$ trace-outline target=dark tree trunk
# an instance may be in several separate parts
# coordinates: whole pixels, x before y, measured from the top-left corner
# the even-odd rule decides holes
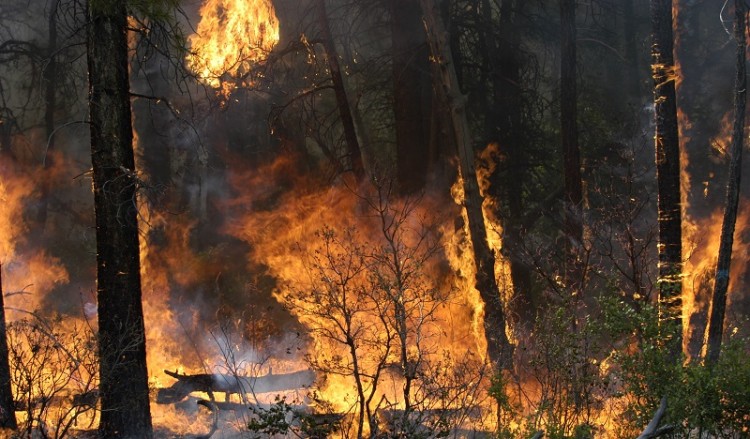
[[[48,21],[47,64],[43,73],[45,114],[45,132],[47,140],[45,151],[43,167],[45,171],[50,171],[54,166],[55,135],[54,137],[55,126],[56,96],[58,70],[56,61],[57,41],[57,9],[59,2],[55,0],[52,4]],[[36,219],[40,227],[44,227],[47,219],[48,209],[48,200],[52,182],[52,178],[49,172],[45,172],[42,178],[40,192],[39,208]]]
[[[4,307],[4,294],[2,284],[2,267],[0,264],[0,428],[7,428],[15,430],[17,426],[15,415],[15,406],[11,386],[11,378],[9,362],[9,353],[7,341],[7,330]]]
[[[675,78],[673,47],[672,0],[651,0],[652,31],[652,67],[655,120],[655,155],[658,190],[658,218],[659,234],[658,247],[659,269],[657,282],[659,293],[659,318],[661,324],[670,323],[675,333],[671,348],[676,355],[681,350],[682,316],[681,284],[682,279],[681,222],[680,157],[676,103]]]
[[[733,240],[739,201],[742,155],[745,121],[746,91],[747,80],[746,75],[746,42],[745,38],[746,20],[745,0],[735,0],[735,41],[737,45],[734,108],[735,113],[730,153],[729,174],[727,186],[726,203],[721,232],[720,244],[716,272],[706,343],[707,347],[706,358],[708,362],[714,363],[718,360],[722,342],[724,322]]]
[[[90,3],[90,22],[88,26],[88,54],[91,145],[97,245],[97,290],[99,337],[101,406],[100,436],[110,438],[151,438],[152,434],[146,361],[145,336],[141,296],[136,195],[138,183],[135,173],[132,138],[128,67],[127,14],[124,2],[94,1]]]
[[[624,48],[625,58],[628,64],[627,67],[626,79],[631,97],[635,102],[639,102],[642,94],[642,87],[640,81],[640,69],[636,33],[636,23],[634,5],[634,0],[623,0],[623,20]]]
[[[450,112],[454,137],[457,150],[464,193],[464,205],[467,214],[470,239],[472,243],[476,268],[475,284],[485,305],[484,328],[488,346],[488,356],[491,362],[500,369],[510,369],[512,365],[513,348],[506,335],[506,318],[498,285],[494,274],[495,257],[488,243],[482,207],[483,200],[480,194],[475,170],[473,146],[466,116],[466,97],[461,93],[446,34],[435,0],[420,0],[425,20],[425,25],[433,59],[438,63],[437,69],[439,73],[435,79],[435,86],[439,91]]]
[[[485,127],[487,138],[498,143],[500,158],[495,172],[490,176],[492,183],[491,193],[499,199],[499,215],[502,219],[502,243],[504,255],[508,258],[513,286],[512,310],[519,323],[532,324],[535,315],[531,297],[531,273],[528,265],[522,260],[524,232],[522,222],[524,214],[523,189],[525,182],[525,148],[529,147],[523,128],[523,102],[521,86],[521,76],[522,62],[519,30],[514,18],[522,4],[513,0],[503,0],[500,9],[499,38],[493,33],[491,19],[491,1],[482,0],[483,29],[487,30],[483,39],[485,48],[484,61],[491,77],[492,91],[486,111]]]
[[[357,136],[352,113],[347,96],[344,82],[340,66],[338,55],[332,35],[326,9],[325,0],[316,0],[316,5],[318,17],[318,21],[322,35],[322,41],[329,67],[337,104],[347,146],[351,169],[357,179],[360,180],[364,177],[364,168],[360,146]]]
[[[575,0],[560,0],[561,35],[560,105],[561,136],[563,155],[564,177],[564,231],[567,239],[566,246],[566,280],[573,292],[580,288],[581,274],[578,268],[578,250],[582,244],[583,234],[582,209],[583,194],[582,187],[580,153],[578,139],[577,116],[577,98],[576,75],[577,64],[576,55],[576,9]]]
[[[396,136],[397,176],[400,191],[407,194],[423,189],[430,165],[430,137],[429,126],[430,122],[431,94],[429,52],[425,37],[420,6],[418,0],[390,0],[392,47],[392,56],[395,132]]]

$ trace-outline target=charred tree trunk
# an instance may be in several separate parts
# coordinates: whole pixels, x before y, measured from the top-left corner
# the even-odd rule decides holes
[[[642,95],[642,88],[640,80],[640,64],[638,54],[638,45],[636,37],[636,22],[635,15],[634,0],[623,0],[623,20],[624,48],[625,58],[628,63],[626,77],[630,96],[635,102],[639,102]]]
[[[659,234],[658,247],[659,269],[657,282],[659,293],[659,316],[660,324],[668,324],[674,332],[675,340],[670,341],[672,353],[680,353],[682,342],[682,302],[681,297],[682,287],[681,214],[680,172],[680,154],[676,105],[675,74],[673,52],[673,35],[672,0],[651,0],[652,36],[652,68],[655,120],[655,155],[658,190],[658,218]]]
[[[316,6],[318,17],[318,21],[322,35],[322,41],[331,75],[332,83],[347,145],[351,169],[357,179],[361,181],[364,176],[364,168],[360,146],[357,136],[352,113],[347,96],[345,85],[341,71],[338,55],[332,35],[326,9],[325,0],[316,0]]]
[[[400,192],[407,194],[423,189],[430,164],[430,135],[429,131],[431,100],[429,53],[425,40],[421,11],[418,0],[390,0],[392,48],[393,89],[397,163],[397,176]]]
[[[482,206],[483,199],[480,194],[475,169],[473,146],[466,115],[466,97],[461,94],[447,36],[435,0],[420,0],[423,10],[425,25],[433,58],[438,64],[438,75],[435,85],[450,110],[451,119],[464,191],[464,205],[467,214],[470,237],[472,243],[476,268],[475,285],[480,294],[485,306],[484,328],[488,346],[488,355],[491,362],[500,369],[511,369],[513,349],[507,337],[505,312],[494,272],[495,258],[488,244]]]
[[[56,96],[58,71],[56,59],[57,45],[57,9],[59,2],[55,0],[52,4],[48,21],[47,63],[43,75],[45,115],[45,132],[47,140],[43,165],[44,170],[48,171],[54,167],[55,133]],[[49,195],[52,182],[52,178],[49,172],[45,172],[42,178],[40,193],[39,208],[36,219],[38,224],[43,228],[47,220]]]
[[[4,295],[2,285],[2,267],[0,264],[0,428],[7,428],[15,430],[17,427],[17,422],[15,416],[15,406],[11,386],[11,378],[9,362],[9,353],[7,339],[7,330],[4,307]]]
[[[492,24],[492,1],[482,0],[481,15],[484,64],[489,77],[486,82],[491,83],[491,92],[487,92],[485,129],[487,138],[490,142],[497,142],[499,156],[497,160],[498,165],[490,177],[491,182],[490,193],[499,200],[497,214],[502,220],[502,241],[503,253],[508,258],[513,288],[512,313],[519,324],[532,324],[535,316],[531,296],[531,270],[522,258],[523,251],[524,227],[522,223],[524,214],[523,191],[525,180],[525,149],[529,147],[524,131],[523,111],[524,103],[521,87],[521,70],[523,66],[519,31],[515,18],[523,4],[514,0],[503,0],[500,9],[499,26]],[[498,26],[499,35],[492,30]]]
[[[583,241],[583,219],[582,210],[583,198],[580,153],[578,138],[577,117],[577,97],[576,74],[577,64],[576,55],[576,9],[575,0],[561,0],[560,5],[561,33],[560,107],[561,139],[563,154],[564,180],[564,231],[566,239],[565,281],[573,293],[580,293],[582,271],[579,266],[579,251]]]
[[[87,47],[89,78],[90,121],[97,250],[97,288],[99,339],[101,415],[99,431],[101,436],[109,438],[152,438],[144,328],[141,293],[136,194],[138,183],[135,171],[132,137],[128,63],[127,14],[125,2],[115,2],[99,0],[90,2]]]
[[[735,0],[735,24],[734,35],[737,46],[734,109],[735,113],[734,118],[725,209],[722,225],[720,243],[708,330],[706,343],[707,347],[706,358],[709,363],[714,363],[718,360],[722,342],[725,311],[734,233],[739,201],[743,142],[744,136],[747,79],[746,74],[746,42],[745,38],[746,20],[745,0]]]

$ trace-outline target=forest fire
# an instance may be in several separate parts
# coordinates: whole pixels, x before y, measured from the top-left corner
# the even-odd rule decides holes
[[[585,12],[566,0],[559,11],[536,2],[273,0],[204,0],[187,11],[154,9],[142,2],[92,2],[85,15],[75,1],[31,0],[44,21],[22,8],[0,6],[0,263],[6,349],[0,344],[0,437],[36,438],[135,437],[463,438],[610,438],[745,435],[750,429],[748,308],[750,210],[741,198],[731,271],[716,269],[727,203],[721,199],[737,126],[727,100],[732,59],[722,26],[703,21],[708,12],[748,17],[743,1],[720,12],[712,2],[652,1],[656,9],[637,8],[637,2],[592,2]],[[709,357],[708,327],[717,278],[730,279],[718,359]],[[575,173],[562,158],[561,143],[582,156]],[[661,178],[676,154],[681,160],[673,187]],[[566,114],[573,106],[578,139],[565,138]],[[184,51],[168,52],[183,45],[178,27],[194,30]],[[565,94],[563,76],[579,82],[578,93]],[[557,52],[549,29],[566,27]],[[667,102],[676,101],[671,127],[664,127]],[[576,56],[565,57],[563,40],[577,44]],[[659,34],[650,54],[638,42]],[[670,247],[683,249],[676,261],[665,256]],[[681,300],[681,328],[672,307]],[[261,65],[271,74],[256,82]],[[722,38],[706,38],[713,25]],[[675,18],[672,37],[664,24]]]
[[[229,93],[234,86],[250,86],[248,77],[253,69],[253,64],[266,58],[279,40],[279,23],[271,0],[207,0],[200,9],[200,20],[195,34],[190,36],[191,53],[187,59],[188,66],[200,78],[213,88],[222,88],[225,94]]]

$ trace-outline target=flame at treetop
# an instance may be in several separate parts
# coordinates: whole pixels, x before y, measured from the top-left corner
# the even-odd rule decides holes
[[[221,77],[226,74],[232,77],[240,79],[252,70],[252,63],[262,60],[279,41],[279,23],[273,6],[270,0],[208,0],[200,9],[201,19],[197,28],[197,33],[190,37],[191,53],[187,58],[188,66],[208,85],[218,88],[222,86]]]

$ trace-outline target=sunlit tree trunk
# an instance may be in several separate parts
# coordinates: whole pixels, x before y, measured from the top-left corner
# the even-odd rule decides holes
[[[91,145],[96,226],[97,258],[97,291],[99,336],[101,413],[99,430],[102,437],[113,438],[151,438],[152,434],[146,362],[145,335],[141,297],[141,293],[136,195],[138,181],[135,172],[132,138],[128,64],[127,15],[125,2],[95,0],[90,2],[87,41]]]
[[[734,106],[735,115],[734,119],[731,148],[729,152],[730,158],[725,210],[722,225],[719,251],[706,342],[707,347],[706,358],[708,362],[714,363],[718,360],[721,348],[732,250],[734,233],[739,201],[743,142],[744,138],[746,95],[747,80],[746,75],[746,42],[745,38],[746,20],[745,0],[735,0],[735,30],[734,35],[737,46]]]
[[[565,280],[571,291],[579,293],[582,273],[579,267],[578,255],[583,239],[583,217],[582,213],[583,195],[581,173],[581,163],[578,137],[577,114],[577,97],[576,74],[577,67],[576,34],[576,9],[575,0],[560,0],[561,37],[560,103],[561,140],[563,153],[564,191],[564,230],[566,238],[566,245]]]
[[[346,92],[345,85],[342,74],[338,55],[332,35],[326,9],[325,0],[316,0],[316,6],[318,17],[318,21],[322,35],[322,41],[331,75],[332,82],[340,117],[344,132],[345,140],[347,145],[351,169],[357,179],[360,180],[364,177],[364,168],[361,151],[348,98]]]
[[[680,172],[680,161],[676,101],[673,49],[672,0],[651,0],[652,33],[652,67],[655,121],[655,155],[658,190],[658,221],[659,231],[658,250],[659,268],[658,273],[659,307],[659,317],[661,324],[672,324],[676,340],[672,340],[671,348],[676,354],[681,349],[682,319],[681,283],[682,279],[681,224]]]
[[[7,330],[4,306],[4,295],[2,283],[2,267],[0,264],[0,428],[7,428],[15,430],[17,427],[17,422],[15,416],[15,406],[11,386],[11,378],[9,362],[9,353],[7,339]]]
[[[498,368],[509,369],[512,365],[513,349],[505,333],[506,320],[498,285],[494,275],[495,257],[488,244],[482,205],[483,200],[480,194],[475,169],[473,146],[466,115],[466,98],[461,92],[446,34],[435,0],[420,0],[423,10],[426,29],[433,59],[438,63],[436,85],[449,109],[458,157],[464,193],[464,205],[467,214],[470,238],[473,247],[476,270],[475,285],[480,294],[485,306],[484,328],[488,346],[488,357]]]

